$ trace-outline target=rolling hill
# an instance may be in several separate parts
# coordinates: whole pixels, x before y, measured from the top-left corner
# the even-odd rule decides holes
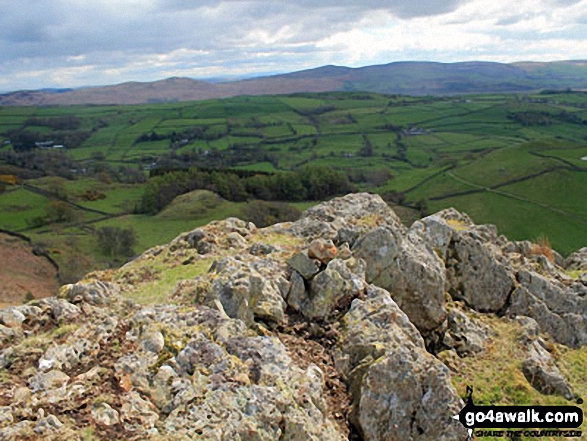
[[[118,105],[163,102],[190,101],[246,95],[286,94],[308,92],[349,91],[361,91],[391,94],[420,95],[452,95],[457,94],[531,92],[546,89],[587,89],[587,61],[561,61],[557,62],[525,62],[506,64],[487,62],[440,63],[434,62],[400,62],[356,68],[326,66],[297,72],[222,83],[214,83],[177,77],[151,82],[128,82],[116,85],[53,91],[54,90],[20,91],[0,95],[0,106],[112,104]]]

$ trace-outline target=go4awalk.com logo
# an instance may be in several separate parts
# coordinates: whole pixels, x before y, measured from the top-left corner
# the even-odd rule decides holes
[[[582,439],[582,431],[578,429],[583,421],[583,412],[578,406],[475,406],[472,396],[473,388],[467,385],[467,402],[464,408],[452,418],[459,420],[468,430],[469,440],[474,436],[479,437],[490,436],[494,437],[515,438],[525,437],[529,438],[556,437]]]

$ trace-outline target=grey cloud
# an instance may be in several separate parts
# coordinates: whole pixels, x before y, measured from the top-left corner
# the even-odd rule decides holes
[[[512,16],[505,18],[501,19],[495,22],[496,26],[509,26],[517,23],[521,21],[525,18],[523,15],[514,15],[516,16]]]
[[[245,4],[250,6],[254,4],[262,4],[265,9],[270,5],[280,7],[295,8],[307,10],[318,11],[326,9],[343,8],[352,13],[359,11],[385,10],[401,18],[430,15],[435,15],[451,11],[468,0],[446,0],[434,2],[427,0],[364,0],[360,1],[352,0],[299,0],[294,2],[286,0],[208,0],[200,1],[195,6],[193,1],[185,0],[159,0],[158,4],[162,9],[175,10],[188,10],[204,6],[215,7],[221,4]],[[567,2],[574,0],[558,0]]]
[[[205,48],[220,48],[237,43],[253,30],[258,29],[271,33],[277,32],[282,26],[291,25],[299,34],[291,36],[291,40],[297,42],[320,39],[331,33],[347,29],[362,18],[369,11],[384,10],[401,17],[438,14],[452,9],[465,0],[451,0],[439,2],[429,2],[425,0],[403,0],[399,1],[369,0],[358,2],[354,0],[302,0],[297,2],[268,0],[220,0],[184,1],[159,0],[152,8],[134,11],[130,17],[113,15],[98,2],[81,2],[73,0],[3,0],[0,4],[0,43],[3,49],[0,58],[4,60],[19,55],[26,57],[75,55],[102,50],[122,50],[169,51],[176,47]],[[125,5],[121,0],[118,7]]]
[[[127,0],[0,0],[0,81],[10,77],[18,78],[18,73],[33,69],[41,70],[89,66],[90,75],[99,75],[101,71],[113,70],[124,73],[124,79],[144,79],[161,77],[161,73],[174,69],[187,72],[208,66],[222,66],[228,68],[260,69],[263,64],[267,66],[282,66],[280,70],[288,70],[311,64],[318,65],[335,60],[338,55],[321,52],[316,44],[326,37],[353,29],[369,13],[383,11],[402,19],[446,13],[471,0],[362,0],[146,0],[137,7],[118,13]],[[156,64],[158,54],[169,54],[178,49],[205,51],[169,57],[171,65]],[[560,4],[569,5],[575,0],[557,0]],[[82,54],[84,59],[70,60]],[[102,74],[103,81],[112,81]],[[503,26],[514,23],[503,21]]]

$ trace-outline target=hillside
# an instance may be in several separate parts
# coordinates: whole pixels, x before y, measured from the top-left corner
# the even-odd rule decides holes
[[[449,208],[405,227],[379,196],[363,193],[337,198],[307,210],[299,221],[262,228],[232,217],[176,236],[170,243],[152,248],[119,269],[88,274],[81,282],[63,287],[58,296],[0,310],[0,439],[140,440],[187,439],[324,440],[466,440],[466,429],[452,417],[463,408],[467,384],[474,388],[473,398],[476,405],[582,405],[587,389],[587,248],[564,259],[550,248],[500,237],[492,225],[474,225],[466,215]]]
[[[468,213],[475,222],[496,224],[500,232],[515,240],[548,241],[565,256],[587,245],[587,212],[583,194],[587,181],[587,156],[587,93],[472,95],[453,97],[416,97],[344,92],[230,98],[192,102],[124,106],[0,107],[0,228],[23,233],[48,250],[61,266],[63,283],[71,282],[92,269],[122,264],[131,254],[113,257],[99,248],[95,231],[114,226],[134,229],[137,237],[134,253],[167,242],[186,229],[231,216],[243,218],[253,199],[287,202],[302,210],[326,198],[315,191],[291,191],[286,184],[301,184],[291,175],[309,168],[319,179],[305,179],[319,189],[319,180],[335,171],[350,183],[329,196],[357,190],[379,193],[390,203],[412,210],[403,220],[451,207]],[[162,193],[157,174],[192,167],[212,169],[232,177],[184,187],[180,178]],[[209,207],[196,197],[173,205],[173,199],[193,190],[208,190],[219,194],[225,202]],[[140,212],[147,189],[161,201]],[[59,149],[37,147],[36,141],[65,145]],[[21,179],[21,183],[10,184],[12,174]],[[276,179],[282,182],[283,191],[276,191]],[[253,180],[240,179],[234,180],[244,174]],[[275,177],[269,185],[266,176]]]
[[[544,89],[587,89],[587,61],[566,61],[562,62],[508,64],[484,62],[439,63],[435,62],[400,62],[356,68],[326,66],[298,72],[223,83],[212,83],[183,78],[173,78],[147,83],[130,82],[112,86],[92,87],[54,92],[42,91],[21,91],[0,95],[0,105],[6,106],[110,104],[116,105],[199,100],[245,95],[258,95],[337,91],[360,91],[390,94],[423,95],[447,95],[481,93],[535,92]]]
[[[21,238],[0,233],[0,307],[13,304],[20,304],[35,298],[42,298],[56,295],[59,288],[58,271],[54,264],[45,257],[35,255],[33,246]]]

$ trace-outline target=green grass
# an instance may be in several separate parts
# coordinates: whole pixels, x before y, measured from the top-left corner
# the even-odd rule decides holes
[[[396,176],[384,186],[379,188],[377,192],[383,193],[387,191],[406,191],[422,182],[423,181],[442,170],[444,167],[435,168],[431,167],[419,169],[412,169],[408,167],[399,170]]]
[[[29,117],[78,116],[83,130],[92,130],[91,135],[81,147],[63,152],[90,169],[96,164],[114,167],[137,167],[141,160],[156,162],[163,156],[218,149],[223,152],[236,144],[258,149],[257,162],[231,153],[230,167],[246,170],[270,172],[292,169],[305,164],[335,167],[339,169],[389,169],[394,177],[377,192],[414,190],[407,194],[407,200],[414,202],[476,187],[490,187],[559,167],[557,171],[501,188],[502,193],[492,192],[447,200],[429,201],[430,211],[454,204],[473,215],[478,223],[494,222],[515,239],[533,239],[543,233],[566,252],[587,245],[580,220],[586,211],[582,195],[586,184],[585,173],[577,170],[587,168],[587,144],[585,126],[553,117],[552,124],[546,126],[524,125],[507,116],[512,112],[547,112],[553,116],[565,111],[587,120],[587,94],[536,95],[527,97],[545,99],[543,103],[532,103],[522,95],[476,95],[457,97],[422,97],[388,96],[358,92],[338,92],[282,96],[240,97],[193,102],[120,106],[83,106],[0,108],[0,141],[8,137],[3,132],[21,127]],[[163,216],[153,218],[129,215],[101,223],[134,225],[139,230],[140,248],[163,242],[181,231],[210,220],[238,214],[241,205],[226,202],[203,213],[177,203]],[[128,211],[141,196],[141,185],[107,185],[92,179],[79,179],[65,184],[74,202],[112,214]],[[27,220],[42,214],[49,199],[22,190],[0,196],[0,224],[25,229]],[[196,139],[172,152],[169,140],[135,143],[140,134],[155,131],[160,134],[180,133],[195,127],[204,129],[210,140]],[[403,136],[401,140],[407,146],[405,162],[396,144],[397,134],[384,125],[425,128],[430,132],[423,136]],[[105,192],[106,199],[89,202],[78,197],[89,188]],[[364,135],[372,145],[374,156],[366,158],[357,155],[365,143]],[[52,131],[42,127],[28,127],[49,136]],[[425,181],[450,165],[455,169]],[[267,153],[279,165],[275,168],[262,153]],[[10,152],[11,146],[0,146],[0,152]],[[81,229],[74,234],[88,234]]]
[[[205,225],[214,220],[220,220],[230,217],[242,217],[241,211],[245,203],[238,203],[223,201],[212,208],[206,208],[198,198],[192,198],[188,195],[183,195],[164,210],[156,216],[144,215],[126,215],[96,223],[94,227],[99,228],[105,226],[116,226],[126,228],[131,228],[136,232],[138,241],[136,250],[142,250],[168,242],[183,232]]]
[[[520,327],[513,321],[508,322],[496,317],[485,316],[481,319],[497,334],[486,342],[486,347],[485,351],[477,355],[459,359],[458,371],[452,374],[452,382],[460,396],[465,397],[467,385],[474,388],[473,398],[476,405],[532,405],[567,406],[577,404],[557,395],[544,395],[535,390],[526,379],[521,368],[521,362],[526,356],[527,349],[519,342],[521,331]],[[570,381],[575,393],[584,398],[587,393],[587,389],[584,376],[587,371],[587,352],[585,348],[573,350],[561,345],[553,345],[552,355],[565,378]],[[482,437],[488,440],[500,440],[504,438]],[[528,441],[536,439],[523,436],[521,440]],[[584,434],[587,422],[580,426]]]
[[[561,150],[562,149],[552,150],[544,150],[540,153],[562,159],[582,168],[587,169],[587,160],[581,159],[587,157],[587,146],[578,145],[574,148]]]
[[[19,230],[28,227],[28,222],[35,218],[45,214],[45,207],[49,204],[50,199],[31,192],[21,187],[13,187],[0,195],[0,228],[11,230]]]
[[[527,145],[521,145],[502,149],[489,153],[478,160],[468,165],[461,167],[454,171],[454,174],[463,179],[471,182],[475,184],[488,187],[540,172],[557,165],[552,159],[538,157],[531,154]]]
[[[541,236],[547,237],[554,249],[566,255],[587,243],[587,223],[561,213],[547,209],[539,205],[493,192],[485,192],[450,198],[439,201],[428,201],[429,212],[435,212],[445,208],[452,207],[469,215],[476,224],[489,223],[497,226],[500,234],[503,234],[511,240],[531,240],[535,241]]]
[[[587,172],[574,172],[567,170],[559,170],[555,172],[546,174],[533,179],[500,188],[500,190],[518,195],[530,200],[553,207],[562,209],[569,213],[574,213],[587,222],[587,204],[585,192],[580,190],[587,189]]]
[[[78,204],[88,208],[102,211],[113,214],[132,211],[141,198],[143,193],[143,187],[140,185],[113,184],[108,186],[102,190],[107,197],[104,199],[100,199],[95,201],[79,200]]]
[[[416,202],[422,199],[438,196],[450,193],[466,191],[477,188],[468,185],[456,179],[448,173],[445,172],[431,179],[407,195],[409,201]]]
[[[197,259],[189,265],[174,265],[170,262],[165,262],[159,257],[154,261],[148,261],[145,265],[142,261],[132,262],[118,273],[117,277],[124,280],[125,278],[134,277],[138,274],[142,276],[139,280],[133,280],[132,286],[135,288],[127,294],[129,298],[141,304],[147,305],[152,304],[172,303],[173,299],[171,297],[178,282],[182,280],[188,280],[202,275],[206,273],[212,264],[213,259],[199,256],[196,253]]]

